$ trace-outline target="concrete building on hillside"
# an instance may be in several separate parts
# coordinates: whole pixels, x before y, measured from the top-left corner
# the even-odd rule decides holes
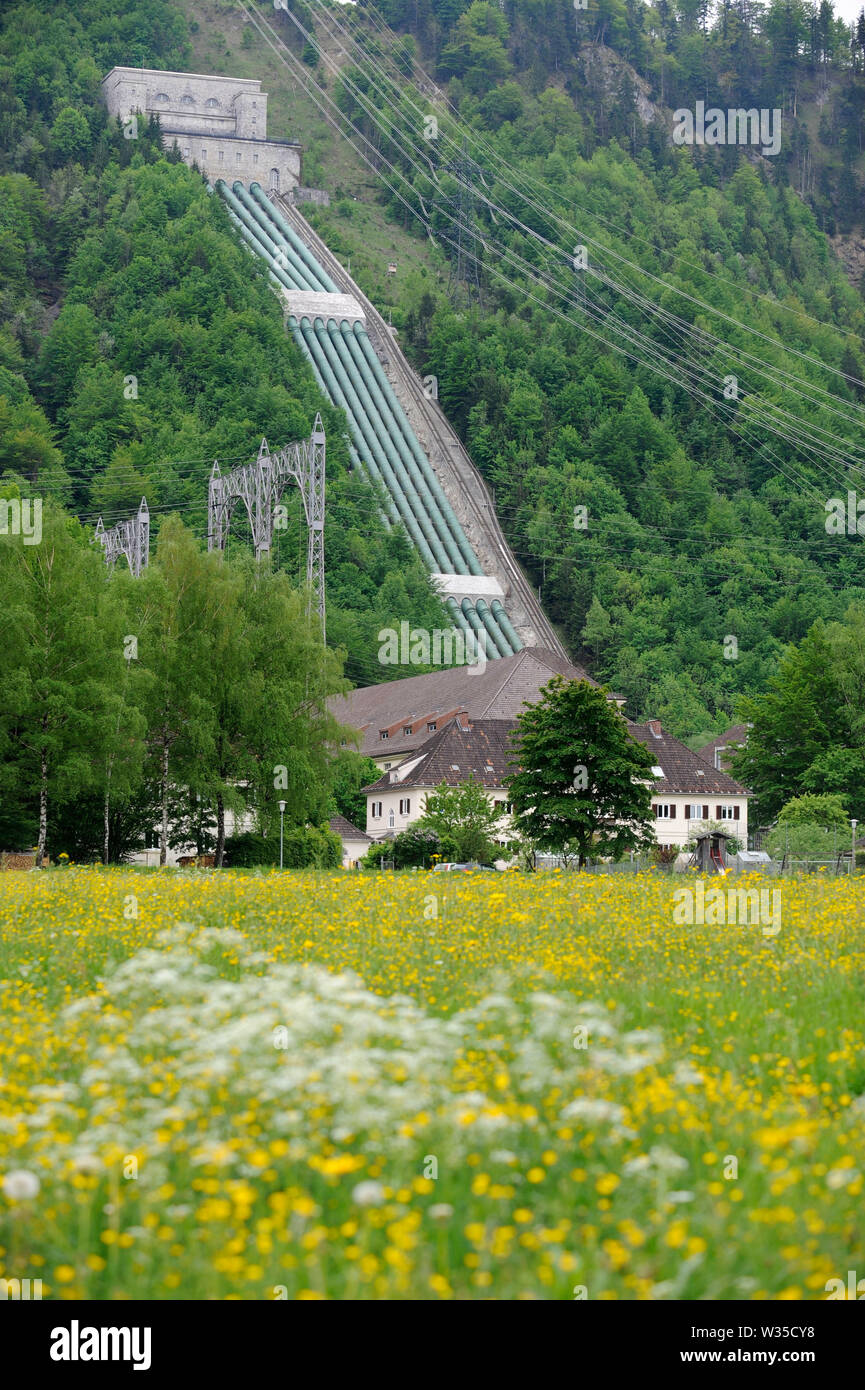
[[[267,139],[267,93],[261,91],[260,80],[115,66],[101,82],[103,98],[110,113],[125,122],[137,113],[147,118],[157,115],[167,148],[176,143],[186,164],[195,164],[210,182],[222,177],[229,185],[237,178],[247,184],[257,180],[265,190],[288,194],[301,183],[301,147],[297,142]]]

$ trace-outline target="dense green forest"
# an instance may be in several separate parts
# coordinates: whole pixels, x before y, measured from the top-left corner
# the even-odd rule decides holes
[[[135,510],[146,493],[155,533],[166,515],[178,513],[202,541],[207,535],[207,481],[214,458],[230,465],[254,457],[263,435],[274,448],[308,436],[317,410],[324,418],[328,441],[327,517],[328,637],[348,654],[348,672],[358,681],[401,674],[376,665],[377,631],[407,616],[419,625],[444,626],[447,620],[424,570],[401,531],[386,532],[373,494],[363,481],[349,476],[344,418],[321,395],[311,372],[283,328],[281,310],[261,266],[239,243],[220,201],[210,196],[203,180],[163,147],[155,124],[128,141],[99,101],[99,81],[115,62],[183,68],[189,57],[182,14],[163,0],[121,5],[92,0],[70,11],[66,5],[13,5],[0,19],[0,477],[61,501],[88,525],[101,513],[107,526]],[[275,564],[297,580],[304,572],[306,542],[299,493],[285,494],[289,525],[276,535]],[[231,542],[243,546],[245,518],[237,512]]]
[[[862,134],[864,24],[850,29],[816,11],[818,47],[811,44],[808,6],[723,7],[710,24],[698,6],[657,9],[607,0],[584,15],[563,4],[513,3],[499,8],[482,2],[455,8],[391,5],[386,13],[407,31],[395,40],[374,17],[302,4],[278,22],[287,44],[300,46],[307,23],[341,40],[349,59],[335,72],[322,42],[320,80],[375,152],[387,213],[418,236],[434,235],[446,274],[408,274],[392,315],[419,370],[436,375],[440,400],[492,487],[505,530],[573,652],[626,696],[634,713],[657,716],[680,737],[722,728],[744,694],[764,689],[787,643],[799,640],[817,619],[840,619],[865,584],[860,537],[827,533],[826,501],[861,486],[865,310],[861,285],[850,284],[826,237],[863,210],[856,160]],[[671,139],[672,105],[697,101],[777,106],[784,116],[778,161],[740,146],[675,146]],[[826,136],[825,193],[812,199],[795,183],[796,149],[808,141],[807,127],[793,113],[820,81],[829,84],[839,116]],[[360,255],[350,198],[314,215],[317,226],[346,254]],[[784,68],[778,30],[796,17],[795,63]],[[587,258],[589,275],[574,275],[577,250]],[[436,116],[435,139],[424,135],[425,111]],[[434,99],[420,65],[442,85]]]
[[[862,233],[865,21],[846,27],[824,3],[720,4],[600,0],[583,11],[567,1],[386,0],[374,10],[292,0],[291,14],[254,7],[284,45],[298,102],[313,94],[324,112],[311,134],[308,171],[330,189],[333,205],[309,214],[366,288],[375,288],[362,212],[418,247],[413,269],[387,288],[393,322],[417,368],[436,377],[440,402],[492,486],[503,527],[573,655],[625,696],[634,717],[656,716],[681,737],[721,729],[769,686],[790,643],[800,643],[815,623],[836,624],[865,592],[860,534],[827,532],[825,503],[858,487],[864,463],[859,428],[865,415],[865,304],[828,241]],[[56,499],[87,526],[129,513],[146,492],[156,535],[172,514],[204,545],[209,466],[250,457],[263,434],[275,446],[306,435],[318,410],[328,429],[328,641],[346,653],[346,675],[362,682],[403,673],[376,665],[377,631],[400,620],[441,627],[447,620],[403,533],[385,530],[371,489],[349,474],[342,415],[327,404],[289,338],[264,272],[240,244],[222,206],[147,126],[131,142],[99,103],[99,80],[114,63],[190,68],[213,15],[239,25],[239,7],[224,0],[86,0],[78,5],[9,3],[0,16],[0,463],[3,490]],[[672,111],[697,103],[780,109],[783,135],[777,159],[737,145],[674,146]],[[252,24],[212,59],[213,71],[260,71],[271,87],[289,78]],[[273,563],[296,586],[304,552],[299,499],[287,494],[291,518]],[[366,206],[349,194],[366,155]],[[242,526],[231,541],[241,560]]]

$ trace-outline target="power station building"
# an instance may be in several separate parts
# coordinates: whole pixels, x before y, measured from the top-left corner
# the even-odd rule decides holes
[[[125,122],[136,113],[146,117],[157,116],[168,147],[175,142],[185,163],[195,164],[211,183],[220,178],[230,183],[239,179],[245,183],[258,182],[265,190],[289,195],[301,182],[301,146],[296,142],[267,140],[267,93],[261,91],[260,81],[180,72],[172,72],[130,67],[114,67],[101,82],[103,98],[110,113]]]

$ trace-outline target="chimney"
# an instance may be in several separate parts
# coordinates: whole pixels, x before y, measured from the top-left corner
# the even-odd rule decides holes
[[[457,712],[456,717],[458,725],[461,729],[468,730],[470,726],[468,713],[466,709],[462,709]]]
[[[646,719],[647,726],[654,737],[660,739],[662,736],[662,729],[660,721],[656,719]]]

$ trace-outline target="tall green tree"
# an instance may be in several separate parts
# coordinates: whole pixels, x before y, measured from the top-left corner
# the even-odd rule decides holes
[[[734,756],[731,764],[734,774],[756,793],[758,818],[764,823],[775,819],[785,804],[806,792],[840,795],[857,819],[865,818],[865,723],[861,712],[865,703],[865,605],[851,605],[843,623],[816,622],[799,645],[789,648],[765,694],[742,701],[741,716],[752,726],[746,747]]]
[[[618,858],[629,849],[647,846],[654,842],[651,825],[652,754],[630,736],[626,723],[604,689],[582,681],[568,681],[558,675],[542,690],[540,700],[519,716],[514,763],[519,768],[507,781],[517,831],[538,849],[576,857],[581,868],[592,854]]]
[[[5,754],[24,803],[35,797],[38,804],[37,837],[38,865],[43,862],[49,840],[51,808],[104,786],[105,749],[111,747],[120,711],[124,661],[120,615],[101,556],[90,546],[81,526],[49,502],[42,509],[41,539],[35,544],[25,544],[21,536],[0,537],[0,589],[4,595],[0,639],[4,677],[0,687],[0,723]]]
[[[423,815],[411,829],[432,832],[437,836],[444,855],[458,862],[474,862],[489,864],[498,852],[495,841],[502,813],[489,800],[482,785],[471,776],[455,787],[442,782],[433,792],[427,793]]]

